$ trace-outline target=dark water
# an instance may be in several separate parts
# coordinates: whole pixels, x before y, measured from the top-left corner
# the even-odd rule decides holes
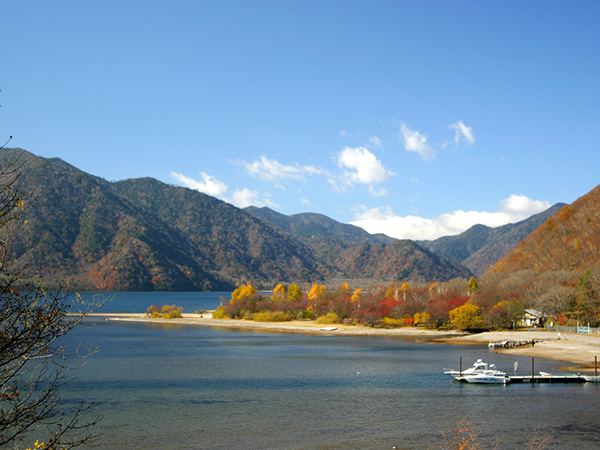
[[[69,344],[95,345],[99,350],[76,375],[76,380],[63,391],[65,400],[71,402],[83,400],[96,402],[95,412],[105,416],[97,430],[102,436],[100,449],[390,449],[393,445],[401,449],[438,448],[443,442],[441,431],[450,432],[457,421],[467,418],[488,442],[500,442],[499,449],[527,448],[524,444],[538,426],[540,435],[549,436],[552,449],[600,449],[599,386],[595,384],[475,385],[457,383],[441,372],[446,367],[457,367],[461,355],[465,366],[480,357],[496,363],[499,368],[511,371],[516,360],[524,372],[532,366],[530,358],[489,353],[486,346],[459,346],[439,345],[389,337],[357,337],[286,334],[170,324],[151,324],[108,322],[98,318],[80,325],[69,337]],[[560,363],[536,358],[536,370],[555,372]],[[157,303],[178,303],[168,299]],[[125,303],[129,294],[120,294]]]
[[[201,309],[216,309],[220,304],[220,298],[224,298],[227,302],[231,297],[231,292],[119,292],[113,293],[109,292],[107,293],[83,293],[82,295],[85,301],[92,302],[102,302],[105,304],[95,312],[101,313],[143,313],[151,306],[175,305],[183,307],[183,313],[192,313]]]

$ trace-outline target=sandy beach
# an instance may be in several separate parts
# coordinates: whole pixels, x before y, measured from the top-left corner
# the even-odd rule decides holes
[[[331,325],[317,324],[313,321],[296,321],[275,323],[225,319],[214,319],[210,313],[200,314],[183,314],[183,319],[166,319],[150,318],[144,314],[93,314],[97,316],[103,316],[107,320],[182,325],[180,324],[219,327],[225,327],[280,332],[367,336],[410,336],[423,341],[442,344],[486,345],[491,342],[525,340],[530,341],[535,340],[535,344],[509,349],[500,348],[493,351],[503,353],[536,356],[565,362],[564,370],[572,371],[589,372],[594,370],[594,356],[600,356],[600,336],[553,332],[540,329],[527,329],[516,331],[495,331],[476,334],[467,334],[456,331],[431,330],[418,327],[404,327],[392,329],[375,328],[358,325]]]

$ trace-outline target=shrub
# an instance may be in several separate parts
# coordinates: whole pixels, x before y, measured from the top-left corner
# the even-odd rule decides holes
[[[183,307],[179,307],[175,305],[165,305],[161,307],[156,306],[152,305],[147,310],[147,315],[153,318],[159,318],[168,319],[177,318],[181,318],[182,316]]]
[[[226,314],[225,309],[223,306],[219,306],[216,311],[213,312],[212,317],[215,319],[223,319],[228,318],[230,317]]]
[[[292,316],[288,313],[281,311],[270,311],[266,310],[268,311],[263,311],[255,314],[253,318],[254,322],[281,322],[288,321],[292,320]]]
[[[330,312],[325,315],[318,318],[316,321],[317,324],[340,324],[343,322],[341,318],[335,313],[334,312]]]
[[[399,327],[404,325],[406,320],[402,319],[397,319],[389,317],[385,317],[383,320],[383,325],[386,327]]]

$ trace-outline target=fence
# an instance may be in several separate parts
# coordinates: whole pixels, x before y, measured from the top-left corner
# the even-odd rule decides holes
[[[578,323],[577,326],[572,326],[552,325],[546,324],[545,329],[547,330],[561,332],[569,333],[586,334],[600,334],[600,328],[590,327],[589,324],[586,326],[580,326]]]

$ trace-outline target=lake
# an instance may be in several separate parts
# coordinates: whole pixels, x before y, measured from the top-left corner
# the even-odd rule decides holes
[[[112,322],[95,316],[74,329],[65,342],[70,346],[93,344],[98,350],[75,375],[76,379],[62,390],[65,402],[94,401],[94,412],[105,417],[95,429],[101,436],[100,449],[392,449],[416,449],[437,448],[444,443],[441,432],[450,432],[463,418],[471,422],[483,439],[500,443],[498,449],[525,448],[524,442],[539,428],[539,434],[550,437],[550,449],[593,449],[600,447],[600,421],[598,417],[599,384],[575,384],[470,385],[456,382],[442,372],[445,367],[457,368],[461,356],[464,368],[480,357],[511,373],[516,360],[524,375],[531,366],[531,358],[490,353],[487,346],[440,345],[403,338],[288,334],[185,325]],[[142,312],[152,304],[176,304],[184,307],[184,312],[216,308],[223,293],[119,293],[103,310],[107,312]],[[536,371],[556,372],[561,363],[535,358]]]

